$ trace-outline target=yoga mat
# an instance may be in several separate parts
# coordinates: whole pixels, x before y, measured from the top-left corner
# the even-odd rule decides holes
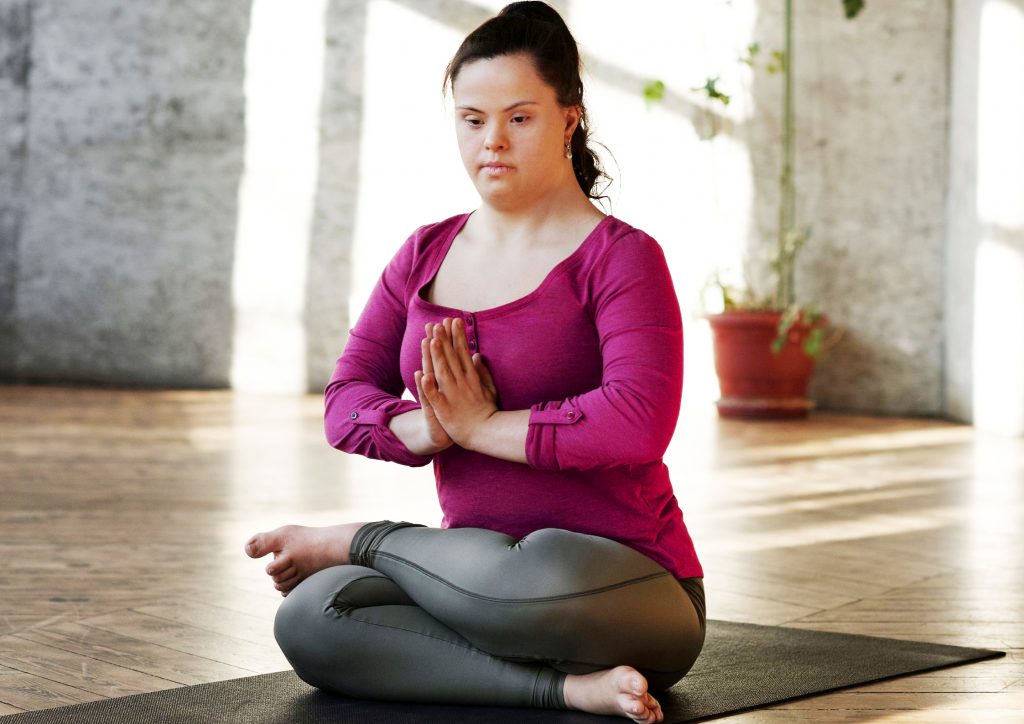
[[[1004,652],[864,636],[709,620],[705,647],[693,669],[671,689],[658,695],[668,724],[718,716],[883,679],[1003,656]],[[81,724],[99,722],[138,724],[223,724],[236,722],[250,724],[417,724],[522,723],[579,724],[629,720],[579,712],[515,708],[379,702],[331,695],[309,687],[290,671],[279,672],[0,717],[2,724]]]

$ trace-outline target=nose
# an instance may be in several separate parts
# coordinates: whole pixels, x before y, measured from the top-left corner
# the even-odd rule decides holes
[[[490,151],[507,149],[507,137],[504,129],[498,124],[492,124],[487,133],[485,139],[485,148]]]

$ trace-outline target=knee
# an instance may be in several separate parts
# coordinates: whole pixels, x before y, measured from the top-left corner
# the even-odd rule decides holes
[[[359,566],[346,565],[324,569],[310,576],[289,592],[278,609],[274,623],[274,635],[279,646],[298,676],[312,686],[327,689],[335,689],[339,666],[346,657],[339,657],[339,649],[344,650],[346,635],[343,613],[364,603],[358,599],[367,592],[378,594],[384,583],[396,588],[390,580],[375,571]],[[367,586],[356,583],[365,581],[373,585]]]
[[[321,687],[322,683],[316,676],[320,654],[319,639],[325,616],[325,609],[330,606],[322,586],[322,576],[329,568],[305,579],[289,592],[279,607],[274,620],[274,635],[279,647],[299,677],[311,685]]]

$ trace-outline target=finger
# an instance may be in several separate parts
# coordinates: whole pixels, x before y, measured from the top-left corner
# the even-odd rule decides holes
[[[455,384],[443,350],[443,343],[436,337],[430,341],[430,354],[432,362],[433,371],[428,378],[435,380],[437,385],[441,387],[448,384]]]
[[[475,353],[472,358],[474,368],[477,372],[483,384],[496,393],[496,386],[492,376],[480,353]]]
[[[432,356],[430,350],[431,335],[421,341],[422,369],[424,374],[433,374],[434,370],[432,360]]]
[[[432,397],[437,394],[436,387],[432,385],[430,390],[427,390],[427,384],[424,373],[417,371],[418,377],[416,380],[417,388],[420,397],[421,405],[426,415],[432,417],[436,417],[434,409],[434,404]]]
[[[425,413],[439,422],[443,419],[447,419],[447,416],[450,412],[450,405],[438,383],[437,379],[433,376],[424,375],[422,378],[422,387],[427,397],[429,404]]]
[[[429,407],[430,403],[423,388],[422,381],[422,371],[418,370],[414,372],[414,379],[417,393],[421,406],[426,412]]]
[[[428,322],[425,326],[425,341],[428,346],[423,349],[424,362],[430,362],[429,349],[429,342],[434,336],[434,330],[435,324]],[[424,365],[423,369],[424,373],[432,371],[429,367],[425,366]]]
[[[434,405],[434,398],[438,392],[436,382],[433,377],[421,372],[419,384],[423,394],[425,395],[427,405],[431,407]]]
[[[450,343],[445,337],[445,329],[443,325],[437,325],[434,329],[434,337],[430,342],[430,350],[436,379],[442,386],[446,383],[451,384],[457,384],[456,372],[460,369],[452,365],[454,360],[450,359],[451,352],[449,351]]]
[[[446,319],[444,324],[439,331],[439,337],[441,341],[441,348],[453,379],[459,380],[463,377],[465,370],[454,345],[454,337],[452,333],[453,324],[450,320]]]
[[[475,366],[472,359],[472,354],[469,350],[465,328],[464,321],[458,318],[452,325],[452,330],[453,346],[462,368],[467,377],[469,377],[474,384],[479,384]]]

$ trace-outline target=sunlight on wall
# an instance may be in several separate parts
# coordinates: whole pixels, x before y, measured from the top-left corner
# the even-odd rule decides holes
[[[234,332],[231,384],[234,389],[264,392],[305,392],[304,288],[317,176],[319,119],[323,80],[324,22],[325,0],[284,4],[269,0],[254,0],[245,58],[246,130],[245,166],[239,189],[239,212],[233,284]]]
[[[372,0],[368,6],[365,44],[364,111],[360,152],[361,164],[352,266],[353,270],[350,298],[350,327],[354,324],[385,266],[408,236],[418,227],[477,207],[479,199],[461,164],[449,110],[442,101],[441,83],[444,70],[464,34],[389,0]]]
[[[1020,6],[997,0],[989,0],[982,9],[979,40],[977,142],[977,210],[985,234],[978,246],[975,268],[974,341],[973,355],[974,377],[974,423],[979,428],[1007,434],[1024,434],[1024,240],[1024,96],[1019,69],[1024,68],[1024,13]]]
[[[979,169],[977,189],[977,202],[979,215],[983,222],[1019,230],[1024,228],[1024,100],[1024,88],[1021,84],[1021,71],[1024,66],[1024,7],[1017,3],[1009,3],[1004,0],[989,0],[982,9],[980,28],[978,79],[978,138]]]

